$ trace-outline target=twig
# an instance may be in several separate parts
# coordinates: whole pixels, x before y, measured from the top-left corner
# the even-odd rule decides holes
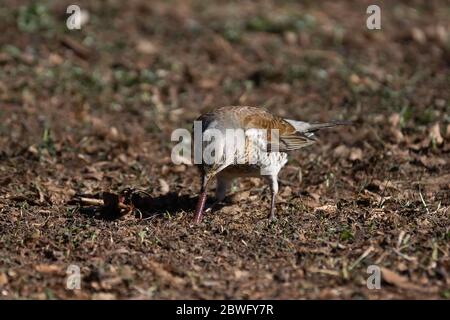
[[[101,199],[97,199],[82,197],[80,197],[79,201],[80,203],[85,205],[100,206],[104,206],[105,204],[103,200]],[[131,208],[129,206],[119,202],[117,206],[121,209],[127,209]]]
[[[373,248],[375,247],[371,246],[367,249],[366,249],[364,253],[350,266],[348,270],[351,271],[353,269],[364,259],[375,249]]]
[[[406,232],[402,230],[399,235],[397,243],[397,248],[401,248],[400,247],[403,242],[403,240],[406,234]]]
[[[340,272],[332,270],[322,269],[315,268],[311,268],[307,270],[312,273],[318,273],[330,275],[335,276],[339,276],[341,275]]]
[[[402,253],[398,250],[397,249],[393,249],[394,252],[398,255],[406,260],[411,262],[415,262],[417,261],[417,257],[411,257],[407,255]]]
[[[60,40],[62,44],[73,51],[76,55],[85,60],[88,60],[92,53],[90,49],[77,41],[74,39],[67,36],[63,36]]]
[[[101,206],[105,205],[104,204],[104,201],[100,199],[96,199],[90,198],[81,197],[80,199],[80,203],[88,205]]]

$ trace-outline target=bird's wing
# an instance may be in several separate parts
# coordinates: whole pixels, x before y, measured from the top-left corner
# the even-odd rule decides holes
[[[296,133],[292,135],[288,135],[280,136],[278,144],[276,138],[269,142],[270,150],[278,150],[282,152],[296,150],[301,148],[306,147],[316,142],[316,140],[306,136],[306,135],[300,133]]]

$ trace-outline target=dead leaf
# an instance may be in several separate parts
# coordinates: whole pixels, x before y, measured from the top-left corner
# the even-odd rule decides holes
[[[0,273],[0,286],[3,286],[7,284],[8,283],[8,279],[6,274],[4,273]]]
[[[298,40],[297,33],[290,31],[288,31],[283,34],[284,38],[284,39],[288,44],[292,45],[296,44]]]
[[[248,277],[249,273],[248,271],[238,270],[238,269],[234,271],[235,278],[238,280],[239,279],[243,278]]]
[[[358,160],[362,160],[363,154],[361,149],[359,148],[352,148],[350,152],[349,159],[349,160],[354,161]]]
[[[336,211],[338,206],[334,205],[327,204],[319,207],[314,208],[314,213],[321,212],[323,212],[327,214],[334,214]]]
[[[395,127],[391,127],[389,131],[392,137],[393,137],[393,141],[396,143],[401,143],[405,138],[401,130]]]
[[[198,82],[199,87],[203,89],[210,89],[214,88],[218,86],[219,80],[217,79],[213,79],[203,78],[205,79],[200,79]]]
[[[37,148],[35,147],[37,146],[31,145],[28,148],[28,153],[29,151],[32,155],[37,156],[39,152]]]
[[[361,81],[360,77],[356,74],[352,74],[349,78],[349,79],[351,83],[356,85],[360,83]]]
[[[382,275],[382,279],[386,282],[397,287],[402,289],[418,291],[423,292],[433,292],[437,290],[434,288],[428,288],[419,286],[411,282],[411,280],[406,277],[400,275],[395,272],[383,267],[381,269]]]
[[[308,192],[308,195],[316,201],[319,201],[320,197],[320,195],[316,193],[312,192]]]
[[[181,173],[186,171],[186,166],[183,164],[179,165],[177,165],[173,167],[171,171],[174,173]]]
[[[425,155],[424,155],[419,158],[420,163],[427,168],[435,168],[440,166],[444,166],[446,163],[447,162],[443,159],[438,157],[428,157]]]
[[[231,206],[226,206],[221,209],[221,212],[224,214],[238,214],[240,211],[240,209],[238,205],[233,205]]]
[[[59,65],[64,62],[64,60],[61,56],[56,53],[51,53],[49,56],[49,60],[50,64],[55,65]]]
[[[149,260],[148,259],[147,264],[150,269],[155,275],[158,279],[176,286],[180,286],[185,284],[185,280],[184,279],[179,277],[172,274],[168,271],[159,263],[154,261]]]
[[[287,198],[291,196],[292,194],[292,188],[289,186],[285,186],[283,189],[283,190],[280,194],[281,197],[283,198]]]
[[[170,191],[170,187],[167,182],[163,179],[159,178],[161,179],[158,179],[158,181],[160,185],[160,190],[162,194],[166,194]]]
[[[350,153],[350,149],[346,146],[345,145],[341,145],[337,147],[336,147],[333,152],[334,156],[338,157],[339,158],[347,158]]]
[[[447,139],[450,139],[450,124],[448,124],[446,130],[446,134],[445,135]]]
[[[230,202],[234,204],[238,203],[246,199],[250,196],[250,192],[248,191],[244,191],[240,192],[236,192],[230,196]]]
[[[381,181],[376,179],[372,181],[373,184],[378,187],[379,190],[383,191],[386,189],[388,189],[399,190],[399,189],[392,181],[388,180]]]
[[[426,37],[425,33],[421,29],[414,27],[411,31],[411,38],[418,43],[423,45],[424,44],[425,44],[427,40]]]

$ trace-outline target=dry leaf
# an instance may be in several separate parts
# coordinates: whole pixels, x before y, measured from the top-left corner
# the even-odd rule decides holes
[[[175,173],[181,173],[186,171],[186,166],[184,165],[177,165],[173,167],[171,171]]]
[[[283,34],[285,42],[291,45],[296,44],[298,39],[296,33],[291,31],[288,31]]]
[[[334,156],[338,157],[339,158],[347,158],[350,153],[350,149],[346,146],[345,145],[341,145],[337,147],[336,147],[333,152]]]
[[[155,54],[157,51],[157,47],[151,42],[147,40],[140,40],[137,45],[136,48],[137,51],[143,54],[149,54],[147,55]]]
[[[338,206],[334,205],[326,204],[328,205],[322,205],[324,206],[314,208],[314,213],[319,212],[323,212],[327,214],[334,214],[336,211]]]
[[[421,29],[417,28],[413,28],[411,31],[411,36],[413,40],[420,44],[425,44],[427,39],[425,34]]]
[[[169,283],[172,285],[179,286],[185,284],[185,280],[184,279],[179,277],[172,274],[168,271],[160,264],[154,261],[148,260],[147,264],[149,268],[155,275],[158,279]]]
[[[8,283],[8,279],[6,274],[4,273],[0,273],[0,286],[3,286],[7,284]]]
[[[352,74],[349,78],[349,79],[351,83],[356,85],[360,83],[361,81],[360,77],[356,74]]]
[[[239,270],[238,269],[234,271],[235,278],[238,279],[244,278],[248,276],[250,272],[246,271]]]
[[[240,192],[237,192],[231,195],[229,199],[230,199],[230,202],[234,204],[244,200],[248,198],[250,196],[250,192],[248,191],[244,191]]]
[[[230,214],[236,214],[240,212],[240,209],[238,205],[233,205],[231,206],[226,206],[221,209],[221,211],[222,213],[227,215]]]
[[[393,138],[393,140],[395,143],[399,143],[403,141],[405,138],[402,132],[397,128],[392,127],[390,130],[389,130]]]
[[[292,194],[292,188],[288,186],[284,187],[282,192],[280,194],[281,197],[286,198],[290,197]]]
[[[435,168],[440,166],[444,166],[446,163],[447,162],[443,159],[438,157],[428,157],[424,155],[419,158],[420,163],[423,165],[427,168]]]

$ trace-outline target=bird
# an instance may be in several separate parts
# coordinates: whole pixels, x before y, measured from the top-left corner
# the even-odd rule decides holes
[[[286,119],[273,114],[261,107],[245,106],[224,106],[203,114],[194,122],[194,153],[201,172],[201,187],[195,212],[194,223],[201,223],[207,196],[207,189],[213,179],[217,180],[215,193],[217,202],[223,201],[234,179],[241,177],[263,177],[268,181],[271,194],[271,203],[268,217],[271,221],[275,219],[275,198],[279,189],[278,178],[279,172],[288,161],[288,153],[314,144],[317,140],[314,134],[317,130],[351,123],[344,121],[334,121],[323,123],[310,123],[302,121]]]

